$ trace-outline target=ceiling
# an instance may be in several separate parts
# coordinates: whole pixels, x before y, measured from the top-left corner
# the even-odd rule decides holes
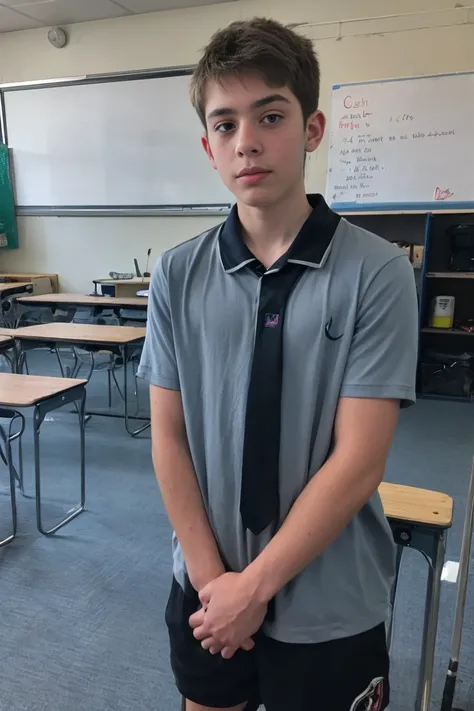
[[[56,25],[64,25],[82,22],[127,16],[165,10],[180,9],[204,5],[214,5],[233,0],[0,0],[0,33]]]

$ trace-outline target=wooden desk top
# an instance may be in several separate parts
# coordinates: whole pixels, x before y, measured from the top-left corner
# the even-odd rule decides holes
[[[5,406],[14,407],[25,407],[30,406],[82,384],[86,385],[88,381],[81,379],[73,379],[31,375],[25,375],[5,373],[0,373],[0,404]]]
[[[15,329],[13,337],[22,340],[29,340],[78,343],[87,343],[121,345],[137,342],[145,338],[146,328],[136,327],[67,323],[54,322],[54,323],[36,325]]]
[[[49,273],[31,273],[27,272],[15,273],[8,272],[4,273],[0,273],[0,277],[7,277],[13,280],[19,279],[21,281],[30,280],[35,278],[50,277],[57,277],[57,274]]]
[[[0,282],[0,294],[5,291],[13,289],[19,290],[18,289],[29,287],[32,288],[32,282]]]
[[[379,491],[387,518],[394,520],[406,521],[444,528],[448,528],[452,525],[453,511],[453,499],[447,495],[439,492],[408,486],[393,484],[384,482],[379,486]]]
[[[48,294],[23,297],[18,299],[18,303],[25,305],[37,305],[41,304],[48,305],[56,305],[60,304],[69,305],[100,306],[105,308],[124,307],[130,307],[134,306],[146,309],[148,304],[148,299],[141,297],[119,297],[97,296],[84,295],[71,293],[54,293]]]
[[[92,282],[98,284],[113,285],[125,285],[138,286],[143,285],[143,289],[144,288],[149,285],[151,277],[136,277],[129,279],[116,279],[106,278],[96,279]]]

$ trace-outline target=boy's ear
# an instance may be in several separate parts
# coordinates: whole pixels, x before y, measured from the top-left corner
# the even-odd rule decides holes
[[[306,147],[305,145],[306,152],[312,152],[317,149],[323,139],[326,126],[326,119],[323,113],[319,109],[308,118],[306,128]]]
[[[217,170],[217,168],[209,142],[207,135],[208,134],[204,134],[201,138],[201,142],[204,149],[209,159],[214,170]]]

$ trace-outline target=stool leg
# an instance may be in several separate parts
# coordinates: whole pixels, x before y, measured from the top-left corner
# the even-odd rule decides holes
[[[429,565],[426,598],[425,616],[423,634],[422,652],[420,666],[420,676],[416,707],[416,711],[429,711],[430,707],[437,631],[441,585],[441,578],[445,557],[446,531],[439,531],[434,556]]]
[[[397,591],[401,565],[403,554],[403,545],[397,545],[396,560],[396,573],[394,582],[391,593],[390,606],[390,616],[387,627],[387,642],[388,650],[390,651],[393,639],[393,634],[396,594]]]
[[[9,463],[10,485],[11,502],[12,516],[12,538],[16,537],[17,527],[17,516],[16,493],[16,483],[15,472],[13,464],[13,457],[10,438],[7,444],[7,450]],[[19,439],[20,443],[21,448],[21,435]]]

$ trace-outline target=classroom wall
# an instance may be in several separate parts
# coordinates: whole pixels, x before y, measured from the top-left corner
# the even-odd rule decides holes
[[[336,83],[425,74],[474,70],[474,4],[449,2],[444,0],[265,0],[243,0],[227,4],[144,15],[70,26],[70,44],[63,51],[49,47],[44,29],[0,35],[0,82],[23,81],[82,74],[193,64],[212,32],[235,19],[263,15],[297,25],[298,29],[313,40],[320,56],[323,76],[321,108],[328,111],[331,84]],[[46,271],[59,273],[62,291],[89,292],[92,278],[106,275],[110,270],[129,271],[133,269],[133,257],[139,257],[142,264],[148,247],[153,247],[153,262],[160,252],[216,223],[217,219],[200,217],[104,218],[19,217],[20,249],[0,254],[0,271]],[[323,144],[317,156],[311,161],[312,183],[324,192],[327,144]]]

